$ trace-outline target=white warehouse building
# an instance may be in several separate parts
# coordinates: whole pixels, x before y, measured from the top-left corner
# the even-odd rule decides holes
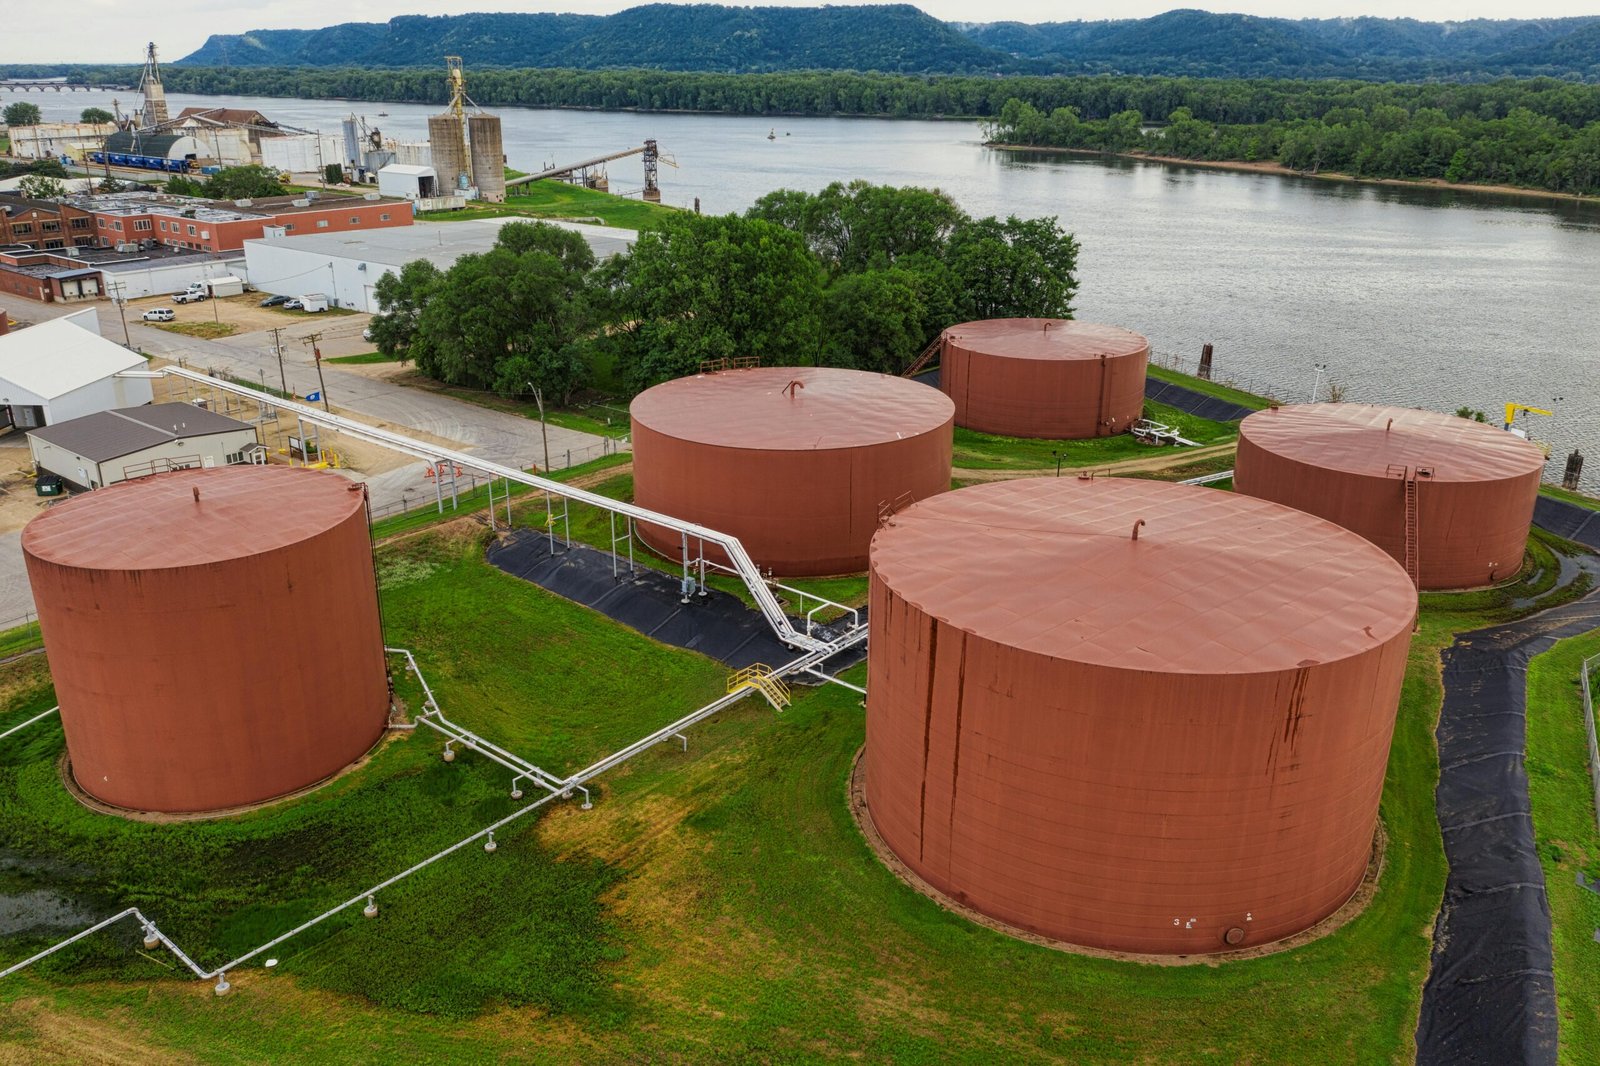
[[[123,371],[148,369],[144,357],[110,341],[68,316],[0,336],[0,425],[31,429],[114,408],[126,408],[150,403],[154,397],[150,378],[118,377]]]
[[[419,223],[409,226],[293,236],[270,236],[243,242],[250,283],[260,291],[295,297],[311,293],[326,293],[332,305],[370,313],[379,311],[374,291],[377,280],[386,273],[398,273],[406,263],[425,259],[446,270],[464,255],[490,251],[502,224],[531,220],[512,217],[443,223]],[[599,260],[624,252],[637,238],[637,231],[556,220],[542,220],[582,234]]]

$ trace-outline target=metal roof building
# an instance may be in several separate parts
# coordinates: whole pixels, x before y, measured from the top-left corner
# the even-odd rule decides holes
[[[221,466],[244,461],[244,452],[258,442],[254,426],[190,404],[174,402],[99,412],[28,432],[30,448],[37,469],[53,473],[81,488],[97,488],[125,480],[171,469]]]
[[[69,320],[58,319],[0,336],[0,429],[10,425],[31,429],[114,408],[125,408],[149,403],[153,397],[150,379],[117,377],[122,371],[146,369],[144,358]]]
[[[492,250],[501,225],[513,222],[541,221],[577,232],[586,239],[598,260],[624,252],[637,238],[637,231],[562,221],[509,217],[444,223],[422,223],[385,229],[270,236],[243,242],[251,283],[261,291],[291,296],[314,292],[325,292],[337,306],[368,312],[379,311],[372,289],[384,273],[397,273],[409,262],[425,259],[446,270],[463,256]]]

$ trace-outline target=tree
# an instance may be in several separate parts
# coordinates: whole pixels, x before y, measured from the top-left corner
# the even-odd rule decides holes
[[[753,355],[770,365],[806,365],[816,360],[821,332],[820,306],[821,270],[799,234],[768,221],[738,217],[674,214],[641,235],[629,253],[614,260],[605,273],[616,326],[606,344],[616,352],[618,369],[633,390],[696,371],[703,360]]]
[[[234,199],[267,197],[283,195],[288,191],[278,180],[278,173],[264,166],[252,165],[223,168],[204,184],[204,195],[214,199]]]
[[[31,174],[21,179],[18,186],[18,191],[24,198],[46,200],[55,200],[63,198],[68,194],[66,188],[61,180],[54,177],[37,174]]]
[[[415,260],[404,265],[399,273],[383,273],[374,285],[374,292],[380,311],[370,322],[371,338],[380,353],[388,357],[409,360],[423,310],[436,289],[441,285],[444,274],[429,260]]]
[[[372,321],[373,338],[381,352],[414,360],[420,372],[448,383],[515,396],[534,388],[565,403],[587,376],[589,339],[596,330],[595,303],[591,275],[595,260],[586,240],[574,232],[546,224],[511,223],[501,228],[495,247],[487,253],[465,256],[442,274],[428,261],[409,262],[398,275],[384,275],[374,287],[381,311]]]
[[[1077,289],[1075,271],[1078,246],[1073,236],[1061,229],[1056,218],[1022,220],[1012,216],[1003,221],[991,217],[969,222],[959,227],[950,239],[947,261],[958,282],[962,316],[969,319],[1016,317],[1072,317],[1072,301]]]
[[[207,195],[206,185],[199,181],[182,175],[178,175],[168,179],[165,185],[165,191],[173,195],[201,197]]]
[[[126,187],[124,183],[113,176],[107,175],[95,186],[98,191],[106,193],[114,193],[124,191]]]
[[[846,275],[833,282],[823,296],[823,319],[826,331],[821,362],[828,365],[899,375],[917,358],[926,343],[927,309],[922,299],[919,276],[906,270],[892,269]]]
[[[84,108],[80,115],[80,122],[90,124],[102,124],[114,122],[114,115],[110,112],[98,107]]]
[[[324,166],[324,180],[330,184],[338,184],[344,182],[344,173],[342,165],[338,163],[329,163]]]
[[[859,179],[848,184],[832,183],[814,196],[785,189],[765,196],[748,213],[748,217],[765,219],[800,233],[832,273],[846,273],[891,267],[904,256],[941,251],[950,233],[966,216],[950,197],[938,190],[875,185]]]
[[[3,113],[4,121],[8,126],[15,127],[38,125],[42,120],[40,109],[32,102],[20,101],[6,106]]]

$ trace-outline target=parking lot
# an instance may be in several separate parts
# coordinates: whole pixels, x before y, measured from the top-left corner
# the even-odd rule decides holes
[[[259,303],[270,294],[255,292],[241,295],[211,299],[189,304],[174,303],[171,293],[128,301],[126,312],[130,323],[141,322],[143,313],[156,308],[170,308],[174,313],[174,324],[197,323],[214,323],[233,327],[229,332],[214,331],[211,336],[234,336],[265,331],[277,327],[305,326],[309,329],[328,329],[338,323],[337,332],[342,335],[352,332],[351,325],[359,321],[352,331],[358,337],[370,316],[341,309],[333,309],[319,313],[286,310],[280,306],[263,308]]]

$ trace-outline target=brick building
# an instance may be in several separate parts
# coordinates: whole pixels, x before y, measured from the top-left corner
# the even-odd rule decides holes
[[[95,220],[91,212],[75,205],[47,200],[37,200],[8,194],[0,196],[0,248],[27,248],[37,250],[52,250],[73,247],[93,247],[97,242]]]
[[[307,198],[288,196],[239,201],[215,201],[153,193],[115,193],[73,197],[70,202],[93,217],[94,232],[101,247],[153,243],[172,248],[209,252],[240,251],[245,241],[265,236],[267,229],[292,235],[409,226],[414,221],[410,202],[395,199],[344,197]]]

